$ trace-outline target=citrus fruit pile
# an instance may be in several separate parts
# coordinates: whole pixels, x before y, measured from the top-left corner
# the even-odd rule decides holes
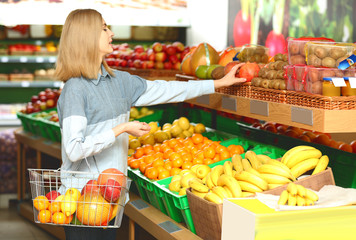
[[[242,154],[244,151],[243,147],[239,145],[231,145],[228,147],[221,145],[219,141],[213,141],[196,132],[190,137],[184,139],[182,138],[173,138],[165,141],[161,144],[149,145],[144,145],[141,147],[136,148],[134,154],[128,157],[128,165],[133,169],[139,169],[148,179],[158,180],[179,174],[179,172],[185,169],[189,169],[196,164],[203,164],[207,165],[229,158],[235,154]]]

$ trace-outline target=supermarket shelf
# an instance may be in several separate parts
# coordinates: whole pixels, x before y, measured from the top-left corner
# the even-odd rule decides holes
[[[356,126],[354,123],[354,119],[356,119],[356,110],[328,110],[304,107],[287,104],[264,101],[241,97],[214,93],[216,94],[206,95],[186,101],[187,102],[196,105],[208,108],[257,119],[279,123],[322,132],[332,133],[343,132],[343,133],[356,132]]]
[[[4,81],[0,82],[0,88],[25,88],[23,87],[32,88],[58,88],[61,86],[62,82],[58,81],[52,81],[50,80],[46,81],[40,80],[42,81]]]
[[[2,119],[0,115],[0,127],[10,126],[14,126],[18,127],[21,126],[21,121],[18,119]]]
[[[55,63],[57,59],[57,56],[11,56],[5,55],[7,56],[0,56],[0,62],[3,63]]]

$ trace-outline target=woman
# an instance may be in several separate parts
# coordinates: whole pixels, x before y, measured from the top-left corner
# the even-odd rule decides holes
[[[216,88],[224,87],[239,83],[245,82],[245,79],[240,79],[235,77],[238,66],[234,67],[232,71],[223,78],[218,80],[192,81],[186,82],[155,80],[157,81],[148,81],[140,77],[131,75],[127,72],[110,69],[104,60],[104,56],[114,51],[111,44],[113,35],[99,12],[91,9],[73,10],[68,16],[64,25],[60,41],[56,70],[57,78],[65,82],[64,86],[57,104],[60,125],[62,133],[62,164],[61,169],[65,171],[80,171],[87,172],[96,171],[100,172],[108,168],[116,168],[127,175],[128,134],[138,137],[149,132],[150,128],[148,124],[135,121],[129,123],[129,114],[131,106],[140,106],[179,102],[206,94],[214,93]],[[67,227],[66,232],[67,239],[79,239],[79,235],[86,239],[115,239],[115,231],[99,229],[83,228],[75,228]],[[102,235],[107,233],[112,235],[107,238]],[[84,158],[88,160],[89,166],[85,163]],[[82,232],[77,236],[78,231]]]

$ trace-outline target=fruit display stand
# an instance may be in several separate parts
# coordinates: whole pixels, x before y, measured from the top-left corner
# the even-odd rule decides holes
[[[210,202],[195,195],[189,190],[187,192],[187,197],[189,204],[192,216],[196,229],[197,235],[205,239],[221,239],[222,228],[223,220],[223,204],[217,204]],[[303,178],[295,182],[296,183],[310,188],[314,190],[318,190],[325,185],[335,185],[335,184],[332,172],[330,168],[322,172],[315,175]],[[263,192],[266,193],[277,195],[285,189],[287,185],[281,186],[274,189]],[[242,221],[238,214],[234,219],[230,222],[236,224],[237,219]]]
[[[130,201],[126,204],[124,214],[129,220],[124,223],[122,227],[118,229],[118,235],[120,239],[124,238],[129,239],[147,239],[147,235],[135,238],[135,223],[137,224],[153,236],[158,239],[202,239],[191,232],[183,225],[176,222],[151,205],[145,202],[139,197],[133,193],[130,193]],[[50,142],[46,139],[39,137],[27,132],[24,132],[22,128],[20,128],[15,131],[15,135],[18,146],[18,153],[17,157],[18,165],[18,200],[20,201],[19,208],[20,214],[31,221],[34,221],[33,214],[33,208],[31,202],[26,201],[26,187],[28,183],[26,175],[27,170],[25,162],[26,156],[26,152],[25,148],[30,148],[36,150],[37,154],[36,167],[41,169],[42,163],[42,154],[46,154],[55,158],[60,162],[61,160],[61,148],[59,143]],[[64,229],[45,224],[38,224],[37,226],[52,234],[59,239],[65,240]]]
[[[128,72],[133,75],[137,75],[148,80],[175,80],[176,73],[177,74],[181,73],[181,71],[172,69],[142,69],[130,68],[116,67],[112,67],[115,69]]]

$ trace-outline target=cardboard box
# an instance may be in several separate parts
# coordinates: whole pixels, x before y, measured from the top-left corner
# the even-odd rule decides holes
[[[191,212],[192,217],[196,231],[197,235],[204,239],[221,239],[222,230],[223,208],[223,204],[216,204],[208,201],[204,199],[198,197],[190,192],[190,190],[187,190],[187,196]],[[295,182],[296,183],[312,189],[318,191],[325,185],[335,185],[335,183],[331,168],[329,168],[324,171],[314,175],[302,178],[302,179]],[[286,190],[287,185],[285,185],[277,188],[265,191],[265,193],[270,194],[279,195],[285,188]],[[244,221],[245,215],[241,215],[241,217],[235,217],[235,225],[237,221]]]

